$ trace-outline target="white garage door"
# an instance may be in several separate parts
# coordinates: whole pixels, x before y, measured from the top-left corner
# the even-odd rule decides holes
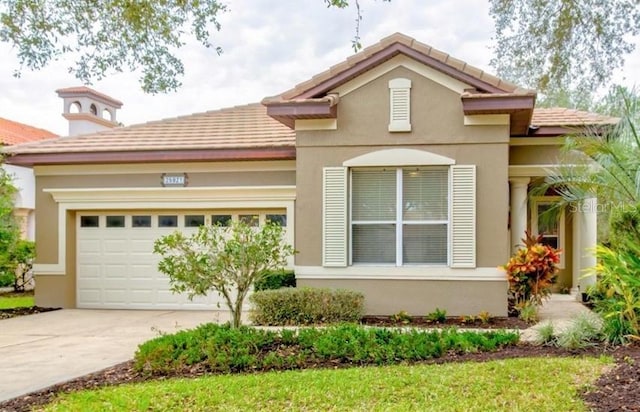
[[[194,297],[193,302],[188,299],[186,294],[175,294],[170,291],[168,277],[157,270],[159,256],[152,253],[154,240],[178,229],[186,233],[196,232],[198,225],[215,223],[224,225],[233,220],[240,219],[256,226],[268,220],[277,221],[286,226],[286,216],[283,211],[274,211],[220,212],[143,212],[111,213],[93,212],[78,214],[77,223],[77,308],[139,309],[214,309],[227,307],[217,293],[204,297]]]

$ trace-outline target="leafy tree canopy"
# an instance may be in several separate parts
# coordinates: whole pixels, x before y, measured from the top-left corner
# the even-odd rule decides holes
[[[490,0],[490,13],[496,25],[496,42],[494,56],[491,63],[498,75],[526,87],[537,89],[541,94],[539,103],[545,105],[559,105],[584,107],[589,104],[592,93],[609,82],[614,71],[623,66],[625,56],[635,49],[630,37],[640,34],[640,8],[637,0],[501,0]]]
[[[8,42],[16,48],[21,67],[38,71],[54,60],[71,57],[76,59],[68,69],[84,83],[99,80],[114,72],[141,69],[141,82],[143,91],[153,93],[175,90],[180,84],[179,78],[184,72],[184,65],[175,55],[175,50],[184,45],[186,35],[192,35],[206,47],[211,47],[209,29],[219,30],[218,14],[226,11],[226,6],[217,0],[169,0],[165,1],[147,0],[130,1],[126,0],[106,0],[99,2],[91,0],[59,0],[45,1],[23,0],[0,0],[0,41]]]
[[[16,48],[20,66],[15,72],[18,77],[23,69],[40,70],[52,61],[64,58],[73,60],[68,69],[86,85],[116,72],[141,70],[140,82],[143,90],[149,93],[174,91],[181,85],[180,80],[184,73],[184,65],[175,52],[185,44],[187,37],[193,37],[206,48],[212,47],[219,55],[223,50],[211,44],[211,30],[219,31],[221,27],[218,17],[229,9],[223,0],[103,0],[99,2],[92,0],[0,0],[0,41],[9,43]],[[355,37],[352,42],[354,49],[360,48],[359,26],[361,19],[359,0],[352,0],[357,12]],[[350,2],[346,0],[323,0],[327,7],[346,8]]]

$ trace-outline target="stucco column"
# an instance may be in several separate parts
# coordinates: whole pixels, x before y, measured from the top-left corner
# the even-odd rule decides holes
[[[597,244],[597,198],[589,198],[576,207],[573,225],[574,244],[573,273],[573,288],[577,286],[580,292],[584,292],[591,285],[596,282],[595,275],[585,277],[589,269],[596,265],[596,258],[593,250]]]
[[[576,299],[581,300],[579,287],[581,274],[580,272],[582,253],[580,233],[581,233],[581,224],[582,217],[579,211],[582,206],[571,206],[571,210],[573,214],[572,219],[572,273],[572,287],[569,294],[576,296]]]
[[[515,252],[522,244],[521,239],[525,236],[525,232],[527,228],[527,199],[528,185],[530,181],[530,177],[515,177],[509,179],[510,185],[510,217],[511,239],[511,253]]]

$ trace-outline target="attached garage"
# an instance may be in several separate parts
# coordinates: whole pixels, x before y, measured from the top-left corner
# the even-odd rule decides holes
[[[196,232],[200,225],[208,224],[226,225],[233,220],[240,220],[254,226],[262,225],[267,221],[276,222],[286,227],[286,210],[254,210],[228,211],[224,210],[202,211],[129,211],[125,212],[97,211],[77,213],[76,222],[76,244],[77,268],[76,295],[78,308],[127,309],[214,309],[225,305],[223,300],[216,292],[204,297],[195,297],[191,302],[185,294],[175,294],[171,292],[168,277],[156,269],[160,257],[152,253],[155,240],[176,230],[188,234]]]

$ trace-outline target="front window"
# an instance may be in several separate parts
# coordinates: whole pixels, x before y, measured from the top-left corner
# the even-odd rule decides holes
[[[351,232],[352,246],[351,261],[355,264],[393,264],[397,265],[422,264],[447,265],[448,260],[448,238],[449,218],[448,189],[449,185],[448,168],[434,167],[408,167],[402,168],[368,169],[352,169],[351,174]]]

